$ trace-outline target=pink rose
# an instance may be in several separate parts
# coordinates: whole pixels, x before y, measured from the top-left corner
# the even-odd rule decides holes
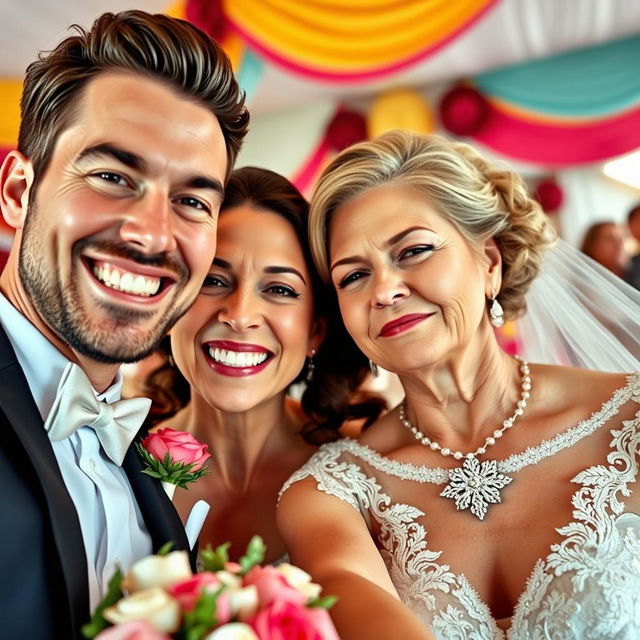
[[[191,578],[173,585],[167,589],[168,593],[179,601],[181,608],[185,611],[191,611],[194,609],[196,602],[203,590],[215,591],[223,584],[214,572],[203,572],[195,575]],[[219,625],[228,622],[231,618],[231,608],[228,595],[223,593],[216,599],[216,616]]]
[[[96,640],[171,640],[170,637],[163,633],[158,631],[145,620],[137,620],[110,627],[101,632],[96,638]]]
[[[275,567],[269,566],[255,566],[248,572],[243,581],[243,586],[255,585],[258,592],[259,603],[263,607],[268,605],[275,601],[283,601],[290,602],[296,605],[304,605],[308,598],[302,593],[290,585],[285,578]]]
[[[307,608],[289,601],[276,600],[253,616],[248,623],[253,629],[260,640],[339,640],[336,630],[326,610],[319,608]]]
[[[182,462],[186,464],[194,464],[191,471],[198,471],[211,456],[207,449],[207,445],[199,442],[191,434],[168,428],[164,428],[151,433],[142,441],[142,445],[153,457],[162,462],[168,452],[173,462]]]

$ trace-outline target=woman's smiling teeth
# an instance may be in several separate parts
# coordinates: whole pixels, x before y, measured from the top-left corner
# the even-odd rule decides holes
[[[215,361],[224,365],[232,367],[251,367],[256,366],[264,362],[268,358],[268,353],[264,352],[241,352],[217,348],[213,348],[209,347],[208,351],[211,358]]]
[[[161,278],[144,276],[139,274],[135,274],[119,269],[110,266],[106,264],[103,265],[95,264],[92,269],[94,275],[101,283],[110,288],[130,294],[144,297],[148,297],[154,295],[159,291],[161,284]]]

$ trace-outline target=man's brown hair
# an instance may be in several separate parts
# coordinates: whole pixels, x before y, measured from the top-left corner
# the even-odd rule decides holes
[[[244,105],[245,97],[235,80],[230,62],[223,50],[204,33],[188,22],[159,14],[152,15],[137,9],[114,14],[108,12],[97,18],[90,31],[73,24],[76,34],[67,38],[51,51],[43,53],[27,68],[22,97],[18,150],[31,160],[34,171],[34,187],[46,170],[58,137],[71,124],[79,100],[87,83],[101,73],[112,71],[130,72],[161,80],[210,110],[217,118],[224,136],[227,152],[227,177],[231,171],[248,127],[249,115]]]

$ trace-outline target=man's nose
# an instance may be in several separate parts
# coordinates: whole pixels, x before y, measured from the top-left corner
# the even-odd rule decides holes
[[[171,203],[166,194],[147,194],[133,205],[120,228],[120,235],[123,241],[134,246],[140,251],[150,254],[168,253],[174,251],[177,246],[174,230],[174,213]]]

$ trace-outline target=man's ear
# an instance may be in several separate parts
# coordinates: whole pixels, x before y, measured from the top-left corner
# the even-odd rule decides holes
[[[500,291],[502,279],[502,258],[500,250],[497,243],[493,237],[485,240],[483,252],[487,268],[486,272],[487,276],[487,287],[486,296],[491,297],[492,291]]]
[[[34,177],[32,163],[17,150],[12,150],[7,154],[0,170],[0,207],[4,218],[8,225],[17,230],[23,227],[29,200],[29,193]]]
[[[327,319],[323,316],[319,316],[314,319],[311,330],[309,341],[309,351],[308,356],[311,356],[311,350],[317,351],[318,350],[326,335],[327,331]]]

